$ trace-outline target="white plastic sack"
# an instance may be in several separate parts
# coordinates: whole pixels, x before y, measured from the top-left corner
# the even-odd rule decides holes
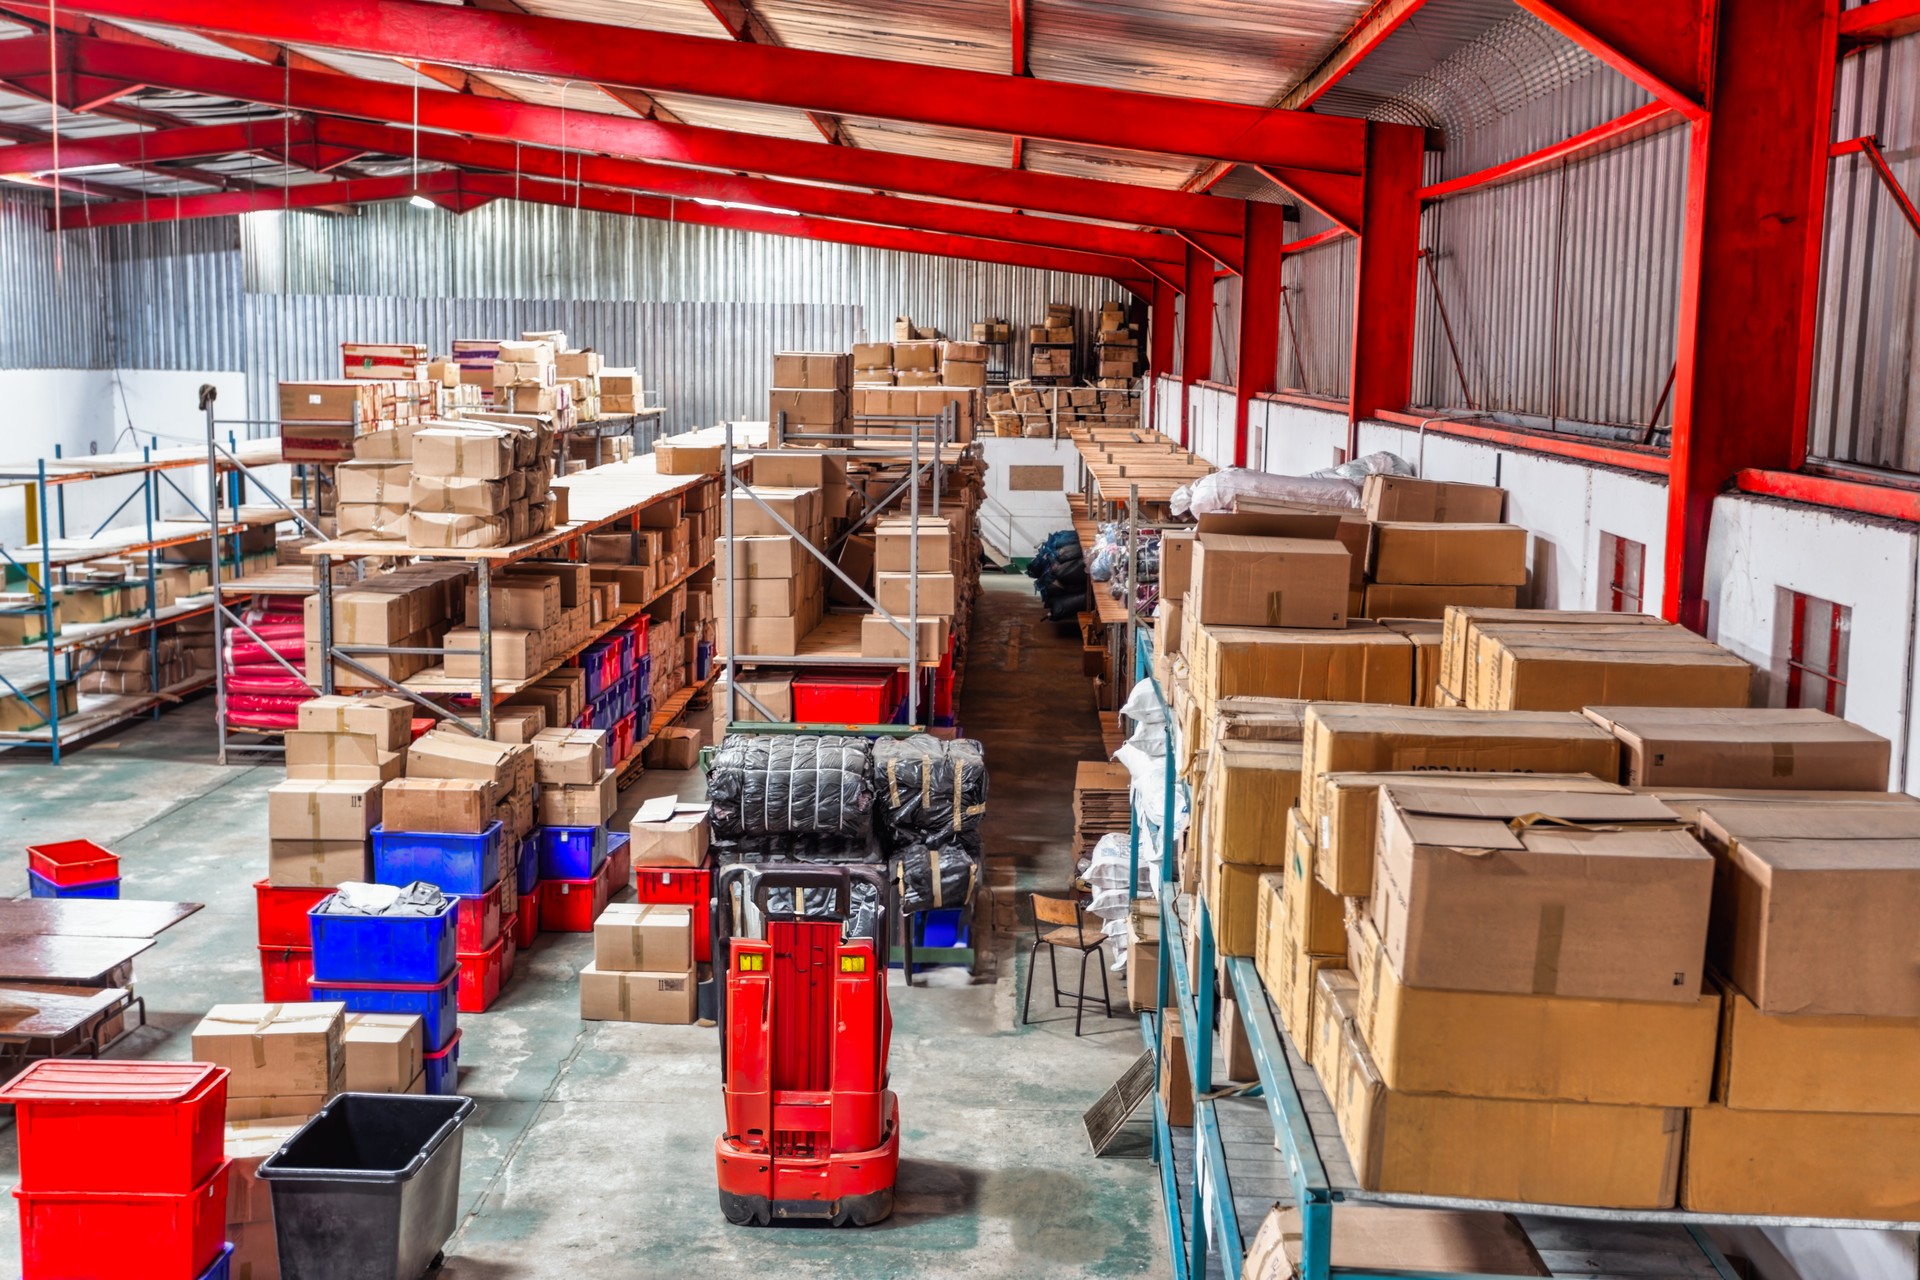
[[[1142,679],[1135,684],[1121,710],[1122,714],[1137,724],[1150,723],[1164,723],[1168,717],[1159,697],[1155,693],[1150,679]]]
[[[1287,476],[1241,468],[1223,468],[1175,491],[1169,505],[1175,516],[1197,516],[1232,511],[1237,499],[1247,497],[1339,508],[1357,508],[1360,504],[1360,485],[1368,474],[1413,475],[1416,470],[1407,462],[1393,453],[1382,451],[1304,476]]]

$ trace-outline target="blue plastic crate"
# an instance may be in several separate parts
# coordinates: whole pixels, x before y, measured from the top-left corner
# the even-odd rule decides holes
[[[451,1039],[438,1052],[423,1055],[424,1093],[430,1095],[452,1095],[457,1092],[460,1033],[456,1031]]]
[[[118,899],[120,895],[120,879],[116,878],[75,885],[60,885],[29,869],[30,893],[33,898],[98,899]]]
[[[501,876],[504,826],[497,820],[480,834],[389,832],[382,823],[372,830],[375,878],[378,883],[403,886],[416,881],[431,883],[448,893],[477,896],[491,889]]]
[[[517,867],[516,888],[520,896],[532,893],[539,879],[539,855],[537,838],[530,835],[521,842]]]
[[[439,1051],[457,1032],[457,993],[458,969],[439,983],[428,985],[411,985],[380,983],[324,983],[317,980],[310,981],[309,989],[312,1001],[343,1002],[348,1013],[386,1013],[420,1016],[423,1022],[425,1052]]]
[[[694,672],[696,681],[703,681],[708,678],[711,672],[714,650],[713,642],[702,641],[696,647],[696,656]]]
[[[456,948],[455,914],[458,904],[451,900],[439,914],[431,916],[375,916],[325,913],[323,909],[329,898],[308,911],[312,942],[314,975],[319,981],[430,984],[439,982],[454,968]]]
[[[221,1254],[199,1278],[199,1280],[230,1280],[231,1257],[235,1248],[230,1242],[223,1245]]]
[[[608,855],[607,829],[603,826],[583,827],[544,826],[536,829],[535,834],[539,849],[538,867],[540,879],[584,880],[594,875]]]

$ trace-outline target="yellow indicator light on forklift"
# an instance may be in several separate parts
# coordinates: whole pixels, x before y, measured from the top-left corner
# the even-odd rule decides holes
[[[765,958],[763,954],[755,953],[743,953],[738,958],[738,971],[745,972],[763,972]]]
[[[866,971],[866,957],[862,955],[842,955],[839,959],[841,973],[861,973]]]

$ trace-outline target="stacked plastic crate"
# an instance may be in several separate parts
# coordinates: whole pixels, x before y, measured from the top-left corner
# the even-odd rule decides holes
[[[615,879],[618,867],[612,860],[607,827],[619,803],[616,773],[608,764],[606,731],[595,729],[548,729],[532,738],[538,794],[536,838],[541,927],[549,931],[588,932],[619,886]]]
[[[607,760],[616,769],[631,757],[638,741],[645,737],[652,711],[650,687],[650,617],[641,613],[581,652],[572,663],[583,670],[587,707],[578,727],[605,731],[607,735]]]
[[[119,859],[115,854],[88,840],[79,839],[27,846],[30,893],[33,898],[80,898],[117,899],[120,895]]]
[[[457,964],[458,915],[469,901],[482,900],[483,894],[454,898],[451,890],[442,890],[451,899],[436,913],[355,914],[331,910],[331,900],[316,905],[309,915],[314,966],[313,999],[344,1002],[348,1013],[416,1015],[422,1018],[424,1091],[433,1095],[456,1092],[459,1034],[456,1012],[468,1006],[460,999],[464,969]],[[397,851],[388,866],[420,858],[434,844],[408,832],[389,846]],[[444,877],[469,884],[467,853],[456,851],[446,860],[456,868]],[[376,837],[376,866],[381,865],[380,838]],[[458,849],[457,839],[442,847]]]
[[[227,1071],[209,1064],[51,1059],[37,1062],[0,1089],[0,1102],[16,1109],[23,1280],[65,1280],[74,1276],[137,1275],[154,1280],[202,1280],[227,1276],[229,1247],[225,1238],[228,1180],[223,1140]]]

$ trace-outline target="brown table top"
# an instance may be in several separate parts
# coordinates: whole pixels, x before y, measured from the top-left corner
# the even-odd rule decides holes
[[[0,937],[0,984],[20,982],[89,983],[105,987],[104,977],[154,945],[152,938],[92,937],[13,934]]]
[[[0,898],[0,939],[9,936],[55,935],[80,938],[151,939],[203,908],[203,904],[136,900]]]
[[[0,987],[0,1038],[31,1039],[60,1039],[85,1026],[89,1020],[118,1006],[128,994],[124,988],[90,988],[56,985],[16,984]]]

